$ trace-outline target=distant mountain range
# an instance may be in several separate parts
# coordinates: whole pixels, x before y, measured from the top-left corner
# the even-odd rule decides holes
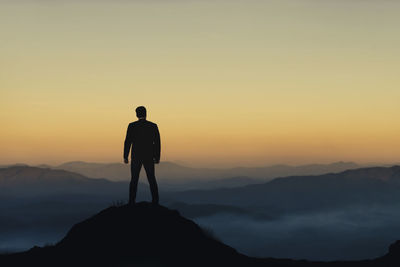
[[[252,179],[249,185],[233,187],[232,184],[240,180],[239,184],[248,182],[247,178],[227,178],[208,182],[211,189],[187,190],[170,192],[160,185],[164,203],[182,202],[188,204],[214,204],[246,208],[251,207],[256,207],[273,212],[291,212],[314,211],[348,207],[360,205],[382,205],[400,203],[400,165],[391,167],[375,167],[355,169],[337,173],[332,173],[320,175],[292,176],[274,179],[268,182],[252,184]],[[0,192],[2,197],[45,196],[81,195],[104,196],[116,199],[126,199],[128,194],[128,182],[114,182],[103,179],[97,179],[89,178],[79,174],[64,170],[21,166],[0,169]],[[148,191],[148,184],[141,184],[139,188],[139,196]]]
[[[170,162],[161,162],[157,167],[157,173],[161,180],[169,180],[173,181],[177,180],[181,182],[185,179],[189,179],[193,180],[200,179],[216,179],[236,177],[245,177],[269,179],[286,176],[295,175],[313,175],[334,172],[338,172],[350,169],[359,168],[360,165],[350,162],[338,162],[330,164],[314,164],[297,166],[281,165],[276,165],[261,167],[241,167],[221,169],[213,168],[192,168]],[[106,177],[111,180],[126,180],[130,179],[130,169],[125,165],[121,163],[90,163],[77,161],[62,164],[53,168],[67,170],[82,174],[88,177],[98,178],[102,178]]]
[[[391,167],[379,167],[363,168],[341,172],[321,175],[303,176],[297,176],[278,178],[266,183],[233,188],[227,188],[208,190],[191,190],[182,192],[178,192],[173,195],[174,200],[192,204],[203,204],[210,203],[224,205],[231,205],[239,207],[259,207],[270,212],[288,213],[293,212],[326,211],[332,209],[350,207],[360,205],[387,205],[400,204],[400,166],[395,166]]]
[[[79,194],[108,195],[120,194],[126,191],[126,183],[118,182],[112,182],[105,179],[96,179],[88,178],[80,174],[63,170],[43,168],[24,166],[13,166],[6,168],[0,168],[0,191],[3,197],[6,196],[18,197],[25,196],[33,196],[37,197],[43,195],[48,195]]]
[[[171,190],[204,189],[209,189],[223,187],[238,187],[251,184],[256,184],[266,182],[278,177],[283,177],[297,175],[318,175],[328,173],[335,173],[350,169],[360,168],[362,166],[355,163],[349,162],[339,162],[328,164],[315,164],[295,166],[285,165],[276,165],[261,167],[241,167],[220,169],[214,168],[192,168],[170,162],[161,162],[156,168],[156,174],[158,182],[165,189]],[[129,166],[121,163],[90,163],[79,161],[73,161],[56,166],[44,165],[39,165],[36,167],[64,170],[80,174],[92,178],[105,178],[112,181],[130,181],[130,170]],[[145,178],[145,172],[141,171],[141,177]],[[23,166],[23,164],[19,164],[15,166]]]
[[[45,210],[53,212],[57,209],[72,212],[70,205],[86,203],[85,204],[89,211],[102,205],[120,201],[126,201],[128,196],[129,183],[124,181],[113,182],[105,179],[89,178],[83,175],[76,173],[59,169],[32,167],[20,164],[5,168],[0,168],[0,211],[5,215],[9,213],[9,207],[12,206],[16,212],[20,210],[22,213],[26,213],[27,202],[31,210]],[[162,193],[166,200],[170,199],[169,203],[191,217],[208,216],[217,213],[232,212],[245,214],[246,211],[230,206],[209,204],[203,205],[188,205],[184,203],[178,203],[172,200],[173,193],[163,192]],[[215,187],[228,187],[242,182],[246,184],[246,178],[235,177],[209,182]],[[141,182],[138,189],[138,197],[142,199],[149,198],[148,185]],[[161,191],[166,191],[161,186]],[[18,216],[18,212],[13,214]]]

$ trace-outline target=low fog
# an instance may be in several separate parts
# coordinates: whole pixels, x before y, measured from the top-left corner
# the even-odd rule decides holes
[[[212,231],[213,235],[218,239],[235,248],[239,251],[250,256],[319,260],[353,260],[379,257],[386,253],[390,244],[400,238],[400,220],[399,205],[387,208],[377,207],[356,208],[326,213],[295,215],[285,216],[271,220],[258,220],[248,216],[232,215],[228,214],[205,217],[195,219],[201,226]]]
[[[251,213],[245,214],[238,214],[220,213],[210,216],[193,218],[199,225],[211,231],[216,238],[235,248],[239,251],[250,256],[319,260],[355,260],[379,257],[386,253],[390,244],[400,238],[400,205],[388,207],[378,206],[370,207],[356,207],[344,210],[321,213],[289,215],[268,219],[259,216],[255,216]],[[68,213],[55,215],[48,211],[41,214],[51,222],[37,222],[32,224],[32,218],[27,218],[23,216],[18,216],[15,221],[2,220],[0,235],[0,252],[18,251],[30,248],[35,245],[41,246],[59,241],[67,232],[73,224],[89,216],[101,207],[92,207],[91,210],[83,211],[79,214]],[[55,223],[54,218],[64,223]]]

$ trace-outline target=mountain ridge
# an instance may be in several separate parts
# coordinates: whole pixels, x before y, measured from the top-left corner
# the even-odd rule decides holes
[[[99,194],[103,193],[108,194],[114,192],[122,192],[123,188],[126,187],[126,182],[113,182],[103,178],[88,178],[83,175],[64,170],[60,170],[27,166],[13,166],[6,168],[0,168],[0,192],[5,195],[13,196],[36,196],[46,194],[66,194],[80,193],[85,194],[89,192]]]
[[[176,201],[183,201],[189,204],[200,204],[209,203],[225,205],[235,205],[240,207],[253,206],[259,206],[268,207],[270,211],[280,206],[284,203],[287,209],[294,210],[313,209],[316,205],[315,200],[318,200],[318,205],[325,205],[325,207],[343,207],[341,204],[350,205],[355,205],[362,203],[369,205],[376,203],[398,203],[400,199],[400,166],[396,165],[391,167],[379,167],[361,168],[353,170],[348,170],[338,173],[331,173],[322,175],[294,176],[276,178],[268,182],[234,188],[222,188],[207,190],[189,190],[180,192],[176,192],[174,196]]]
[[[182,182],[193,180],[195,181],[199,180],[219,179],[228,178],[236,176],[243,176],[260,179],[269,180],[280,176],[301,175],[322,174],[330,172],[336,172],[361,167],[361,165],[351,162],[336,162],[328,164],[311,164],[294,166],[290,165],[282,164],[254,167],[211,168],[203,168],[189,167],[172,162],[165,161],[160,163],[157,167],[157,172],[161,181],[163,180],[171,182],[175,181]],[[111,180],[129,180],[130,176],[129,169],[123,163],[93,163],[80,161],[67,162],[57,166],[52,167],[58,169],[63,169],[79,173],[88,177],[101,178],[104,176]]]

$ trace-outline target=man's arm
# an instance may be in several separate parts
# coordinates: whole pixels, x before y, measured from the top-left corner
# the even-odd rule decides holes
[[[154,150],[154,161],[155,163],[159,163],[160,161],[161,143],[160,140],[160,135],[157,124],[155,127]]]
[[[128,158],[132,143],[132,129],[131,125],[128,125],[126,136],[124,144],[124,154],[123,152],[124,161],[125,163],[129,163]]]

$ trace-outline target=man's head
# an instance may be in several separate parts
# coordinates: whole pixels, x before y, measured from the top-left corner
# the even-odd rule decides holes
[[[146,118],[147,114],[146,108],[144,106],[140,106],[136,108],[136,116],[139,118]]]

